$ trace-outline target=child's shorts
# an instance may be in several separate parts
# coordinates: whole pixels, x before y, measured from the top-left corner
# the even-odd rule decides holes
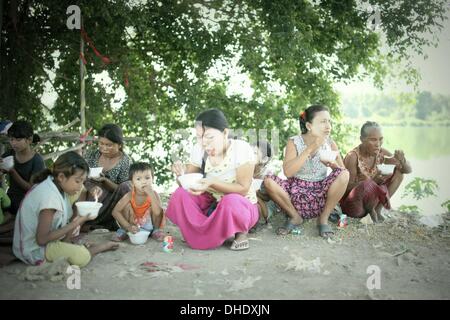
[[[47,261],[52,262],[62,257],[66,258],[71,265],[75,265],[80,267],[84,267],[89,263],[91,259],[91,255],[89,251],[85,246],[72,244],[59,241],[54,241],[47,244],[45,254]]]

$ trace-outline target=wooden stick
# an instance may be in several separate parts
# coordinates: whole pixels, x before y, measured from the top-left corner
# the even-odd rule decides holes
[[[45,155],[42,156],[44,160],[49,160],[47,159],[58,157],[58,156],[67,152],[77,150],[82,148],[84,144],[82,143],[75,146],[71,147],[70,147],[64,150],[53,152],[49,154]]]
[[[78,132],[58,132],[54,131],[56,132],[48,132],[40,134],[41,139],[46,141],[41,141],[40,144],[41,145],[48,142],[47,140],[56,139],[62,141],[79,141],[80,135]],[[139,142],[147,140],[143,137],[124,137],[124,141],[132,141]],[[10,139],[6,136],[0,136],[0,143],[7,143]],[[97,140],[92,136],[88,136],[90,137],[86,137],[85,141],[92,141]]]
[[[62,132],[66,130],[80,121],[80,118],[77,117],[77,118],[73,120],[73,121],[66,125],[56,131],[57,132]]]
[[[409,251],[408,249],[405,249],[396,253],[392,254],[393,257],[399,256]]]
[[[77,118],[73,120],[73,121],[59,129],[51,133],[52,134],[57,134],[64,133],[62,132],[74,125],[81,120],[78,118]],[[41,146],[47,143],[51,140],[52,136],[51,136],[41,140],[33,149],[34,151],[38,150]],[[49,134],[43,133],[42,136],[47,135]],[[42,139],[41,135],[40,136]]]
[[[84,42],[83,35],[84,34],[80,33],[80,57],[79,61],[80,69],[80,107],[81,129],[80,127],[81,131],[82,134],[86,132],[86,127],[85,108],[86,104],[85,89],[85,66],[82,57],[84,57]],[[82,19],[81,24],[83,27],[83,21]]]

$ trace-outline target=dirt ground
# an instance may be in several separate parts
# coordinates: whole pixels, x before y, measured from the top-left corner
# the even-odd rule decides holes
[[[444,226],[431,229],[419,224],[416,216],[391,211],[391,217],[381,224],[365,224],[351,218],[347,227],[339,229],[333,225],[336,234],[333,242],[319,238],[315,220],[306,221],[302,235],[277,236],[274,230],[283,223],[283,217],[276,215],[270,224],[256,233],[250,234],[250,250],[238,252],[229,250],[229,242],[214,250],[203,251],[190,249],[183,241],[177,228],[169,223],[166,230],[175,237],[173,253],[162,252],[161,244],[151,239],[144,245],[137,246],[125,241],[116,252],[106,252],[95,257],[87,267],[81,269],[80,289],[68,289],[67,263],[63,261],[38,269],[16,262],[0,269],[0,299],[231,299],[450,299],[450,234],[448,230],[450,215],[444,216]],[[380,289],[368,290],[367,280],[378,266],[380,273]],[[93,242],[109,239],[112,235],[98,230],[86,236]]]

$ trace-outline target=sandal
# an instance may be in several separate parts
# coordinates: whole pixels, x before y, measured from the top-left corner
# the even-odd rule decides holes
[[[319,230],[319,234],[322,238],[326,239],[331,238],[334,236],[334,233],[331,227],[327,224],[319,224],[318,226]]]
[[[238,241],[234,240],[230,248],[231,250],[235,251],[239,251],[249,249],[249,243],[248,239],[237,242]]]
[[[294,224],[289,221],[287,221],[285,225],[282,227],[278,228],[277,233],[277,235],[287,235],[291,233],[295,230],[298,230],[301,224]]]

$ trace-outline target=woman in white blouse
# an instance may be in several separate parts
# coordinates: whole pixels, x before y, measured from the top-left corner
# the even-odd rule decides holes
[[[251,187],[255,163],[255,155],[251,146],[246,142],[241,140],[229,139],[228,123],[222,111],[214,108],[201,113],[196,119],[196,126],[197,135],[201,140],[201,148],[197,147],[191,156],[191,162],[187,167],[187,172],[202,172],[205,177],[196,189],[186,190],[180,187],[171,196],[166,213],[168,218],[179,227],[188,245],[195,249],[210,249],[222,245],[225,240],[234,236],[234,240],[230,248],[234,250],[244,250],[249,248],[247,234],[248,230],[256,224],[259,217],[256,194]],[[179,166],[175,166],[174,171],[179,177],[183,172]]]

